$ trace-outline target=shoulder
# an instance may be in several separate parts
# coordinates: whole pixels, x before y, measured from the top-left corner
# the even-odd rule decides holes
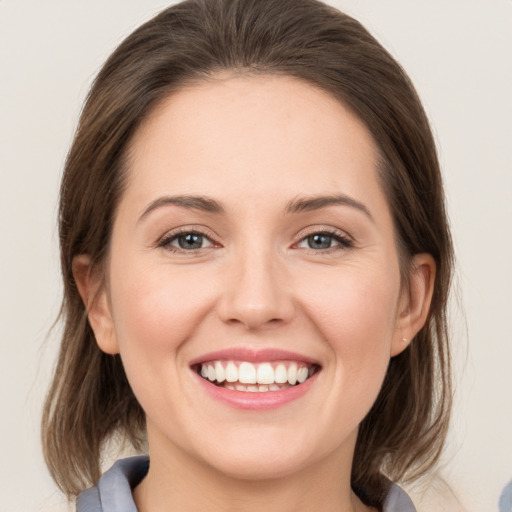
[[[119,460],[101,477],[96,486],[83,492],[78,496],[77,505],[77,512],[137,512],[132,496],[132,488],[138,484],[144,477],[147,473],[149,466],[149,458],[146,456],[137,456]]]
[[[398,485],[392,484],[387,495],[384,503],[383,512],[416,512],[416,509],[413,503],[409,497]]]

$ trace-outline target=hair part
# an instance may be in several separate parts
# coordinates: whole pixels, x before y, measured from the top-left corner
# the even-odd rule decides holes
[[[433,466],[440,455],[447,430],[451,399],[450,364],[446,312],[453,259],[452,245],[445,210],[441,176],[433,137],[423,107],[408,77],[386,50],[354,19],[316,0],[187,0],[163,11],[127,37],[108,59],[95,80],[85,104],[66,163],[61,186],[59,227],[64,295],[61,315],[65,327],[55,373],[44,407],[42,431],[45,460],[59,488],[72,497],[99,479],[103,445],[118,433],[139,449],[145,440],[145,416],[130,388],[119,356],[105,354],[98,348],[72,274],[73,257],[87,253],[95,269],[102,264],[108,252],[115,212],[124,190],[128,144],[142,122],[164,98],[189,84],[211,78],[224,71],[246,74],[280,74],[298,78],[324,90],[352,109],[372,133],[380,153],[379,174],[393,217],[401,261],[402,278],[406,280],[414,254],[431,253],[436,263],[436,281],[428,321],[406,350],[391,360],[380,395],[360,426],[352,472],[352,486],[368,505],[381,506],[390,479],[399,480],[417,477]]]

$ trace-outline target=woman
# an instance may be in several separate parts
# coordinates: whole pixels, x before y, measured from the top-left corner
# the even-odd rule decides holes
[[[450,407],[449,356],[445,314],[452,262],[452,250],[435,147],[425,114],[409,80],[389,54],[355,20],[314,0],[201,0],[184,2],[162,12],[127,38],[105,64],[90,91],[66,165],[61,191],[60,234],[65,294],[63,312],[66,322],[58,365],[43,417],[45,457],[56,482],[71,497],[97,482],[105,442],[124,437],[140,450],[147,439],[149,457],[121,460],[78,500],[78,510],[292,510],[415,510],[408,497],[390,482],[418,477],[434,464],[442,449]]]

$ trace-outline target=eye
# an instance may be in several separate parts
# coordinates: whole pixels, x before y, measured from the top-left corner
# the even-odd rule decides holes
[[[311,249],[319,251],[339,248],[341,249],[353,247],[353,242],[347,237],[333,232],[323,231],[310,234],[302,239],[296,247]]]
[[[214,245],[210,239],[205,235],[201,233],[193,231],[188,232],[182,232],[165,237],[158,245],[172,251],[195,251],[211,247]]]

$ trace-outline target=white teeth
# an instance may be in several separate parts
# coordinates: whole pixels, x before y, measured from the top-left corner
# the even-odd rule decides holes
[[[234,382],[238,381],[238,369],[236,365],[232,362],[228,362],[225,374],[227,383],[228,382]]]
[[[220,383],[226,380],[226,374],[224,368],[221,363],[220,361],[217,361],[215,365],[216,380]]]
[[[302,368],[298,369],[297,376],[297,381],[300,383],[304,382],[308,377],[308,368],[306,367],[300,367]]]
[[[276,368],[275,373],[275,383],[286,383],[288,380],[287,372],[286,368],[283,364],[279,364]]]
[[[200,375],[211,382],[224,383],[224,387],[235,390],[257,392],[277,391],[293,385],[302,383],[315,373],[315,367],[293,362],[274,363],[266,362],[255,364],[246,361],[238,362],[216,360],[200,366]]]
[[[254,384],[257,382],[256,377],[256,370],[255,366],[251,363],[247,362],[242,362],[239,367],[239,379],[238,379],[240,383],[250,384]]]
[[[297,366],[294,362],[289,366],[288,371],[288,383],[291,385],[295,385],[297,381]]]
[[[275,382],[274,377],[274,371],[270,363],[264,363],[260,364],[257,370],[257,382],[260,384],[271,384]]]

